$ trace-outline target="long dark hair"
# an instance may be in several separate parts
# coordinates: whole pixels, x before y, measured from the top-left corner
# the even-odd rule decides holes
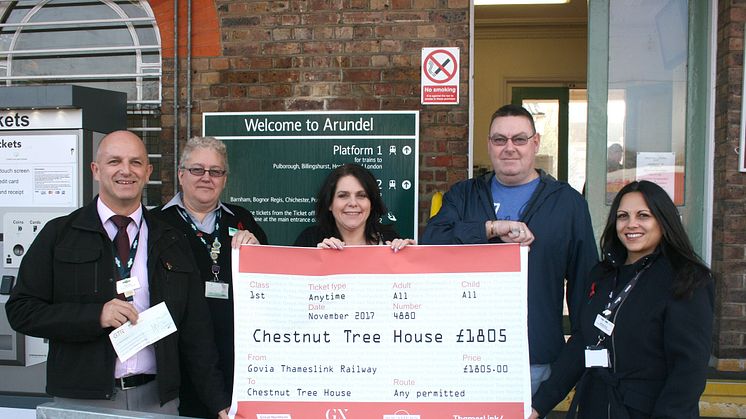
[[[652,214],[660,226],[662,237],[659,247],[664,256],[668,258],[675,272],[673,292],[675,298],[681,298],[690,297],[695,289],[703,285],[712,278],[712,272],[695,252],[681,221],[675,205],[665,191],[659,186],[652,182],[643,180],[629,183],[622,188],[615,197],[611,206],[609,216],[600,241],[602,252],[602,262],[608,270],[612,270],[614,261],[610,259],[610,255],[623,255],[626,259],[626,249],[618,237],[616,229],[617,213],[622,197],[628,193],[635,192],[640,192]]]
[[[353,176],[359,181],[366,193],[371,203],[370,214],[366,221],[364,233],[367,243],[378,243],[380,230],[380,218],[388,211],[381,197],[378,184],[372,173],[360,165],[354,164],[345,164],[334,169],[326,178],[317,194],[317,201],[315,206],[317,223],[321,229],[324,237],[334,237],[342,239],[333,215],[329,208],[333,201],[339,179],[346,176]]]

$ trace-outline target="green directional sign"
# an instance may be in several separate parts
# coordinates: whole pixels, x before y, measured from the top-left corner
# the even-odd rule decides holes
[[[417,180],[419,121],[419,113],[415,111],[382,111],[374,112],[340,111],[327,112],[207,113],[203,114],[203,135],[216,137],[224,141],[227,147],[230,172],[226,187],[221,198],[225,202],[241,205],[250,210],[267,234],[271,245],[291,245],[302,230],[315,222],[314,213],[315,197],[324,179],[332,169],[346,163],[356,163],[370,170],[378,180],[381,194],[389,212],[380,220],[385,224],[392,224],[403,237],[417,238]]]

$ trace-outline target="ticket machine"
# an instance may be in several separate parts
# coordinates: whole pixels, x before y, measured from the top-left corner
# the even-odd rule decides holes
[[[48,220],[67,214],[91,200],[97,191],[92,179],[90,164],[98,144],[106,133],[126,128],[126,93],[70,85],[41,85],[37,86],[0,86],[0,249],[2,253],[0,264],[0,374],[0,405],[9,397],[39,396],[45,393],[45,375],[47,344],[43,339],[28,337],[17,333],[9,326],[5,311],[8,294],[16,279],[20,263],[35,237]]]

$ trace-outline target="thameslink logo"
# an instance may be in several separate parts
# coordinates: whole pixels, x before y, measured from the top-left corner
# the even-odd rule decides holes
[[[406,411],[402,410],[398,410],[393,414],[383,415],[383,419],[420,419],[420,415],[414,415],[410,414]]]

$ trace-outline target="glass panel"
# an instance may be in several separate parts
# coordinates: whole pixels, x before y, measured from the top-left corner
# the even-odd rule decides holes
[[[0,50],[4,51],[8,51],[10,48],[13,37],[14,31],[9,29],[2,29],[4,30],[0,30]]]
[[[607,203],[610,203],[617,191],[625,184],[634,180],[646,179],[656,182],[672,196],[676,205],[684,205],[685,136],[687,61],[687,0],[616,0],[610,3],[609,42],[607,161]]]
[[[23,7],[22,4],[25,3],[30,3],[28,2],[18,2],[20,3],[14,6],[16,7],[12,7],[10,12],[7,17],[4,23],[19,23],[26,15],[30,9],[30,7]]]
[[[84,4],[79,4],[75,5],[71,2],[67,4],[58,1],[48,3],[43,7],[32,17],[31,22],[63,21],[78,20],[109,19],[113,19],[122,18],[117,13],[108,6],[98,2],[91,2]]]
[[[0,51],[103,47],[160,46],[155,22],[120,23],[51,24],[47,22],[153,17],[145,1],[52,0],[35,9],[41,3],[37,0],[21,0],[13,2],[8,6],[0,6],[0,11],[6,11],[4,23],[46,23],[42,26],[7,28],[0,30]],[[161,97],[160,50],[143,52],[139,56],[135,51],[64,53],[37,53],[33,56],[21,55],[0,56],[0,76],[76,76],[94,74],[134,74],[139,71],[140,76],[117,80],[89,78],[72,78],[57,80],[33,79],[7,80],[4,84],[72,84],[125,92],[130,103],[128,114],[139,116],[129,119],[128,127],[143,138],[151,154],[160,154],[159,104],[138,104],[142,100],[159,101]],[[145,204],[160,205],[160,185],[149,185],[146,190]],[[160,157],[155,156],[150,161],[157,167],[151,180],[159,180]],[[135,28],[134,36],[129,27]]]
[[[568,137],[568,183],[579,192],[584,192],[586,178],[587,110],[587,89],[570,89],[569,94],[568,119],[569,124]]]
[[[158,183],[153,185],[146,185],[143,192],[143,203],[146,207],[151,208],[162,204],[161,195],[161,187]],[[153,173],[156,174],[156,167],[154,163],[154,168]],[[151,180],[153,180],[153,176],[151,176]]]
[[[36,28],[32,30],[24,29],[14,49],[21,50],[50,49],[59,48],[70,48],[114,46],[130,46],[134,45],[130,32],[125,28],[111,29],[113,28],[99,28],[85,27],[85,31],[77,28],[58,28],[54,30],[40,30]]]
[[[137,127],[131,129],[141,137],[146,145],[148,154],[161,154],[160,129],[160,111],[157,109],[146,109],[130,106],[127,127]]]
[[[558,150],[559,134],[559,100],[553,99],[523,99],[522,104],[533,116],[537,131],[541,136],[540,148],[535,161],[536,167],[542,169],[556,178],[558,177],[558,169],[557,171],[559,156]]]
[[[158,41],[155,32],[151,26],[143,27],[138,26],[136,29],[136,33],[139,40],[139,45],[158,45]]]
[[[43,80],[44,84],[73,84],[86,87],[96,88],[122,92],[127,93],[128,100],[132,100],[136,97],[137,89],[135,85],[132,81],[122,80],[112,81],[114,80],[63,80]],[[37,84],[37,82],[32,80],[14,80],[13,84]]]
[[[144,80],[142,83],[142,88],[141,90],[143,95],[142,100],[161,100],[160,93],[160,80]]]
[[[607,174],[606,203],[611,204],[616,193],[627,183],[634,180],[634,171],[628,163],[629,159],[625,158],[624,141],[624,133],[626,114],[624,95],[624,90],[612,90],[610,89],[608,93],[607,118],[607,162],[606,167]],[[620,148],[622,152],[617,152]],[[629,169],[625,169],[625,164]]]
[[[91,59],[95,57],[83,56],[71,57],[67,56],[59,57],[29,58],[20,56],[13,59],[13,76],[59,75],[80,74],[132,74],[136,73],[135,60],[133,56],[120,55],[118,56],[109,55],[98,60],[96,66],[91,66]]]
[[[119,5],[129,17],[148,17],[147,11],[138,3],[119,3]]]

